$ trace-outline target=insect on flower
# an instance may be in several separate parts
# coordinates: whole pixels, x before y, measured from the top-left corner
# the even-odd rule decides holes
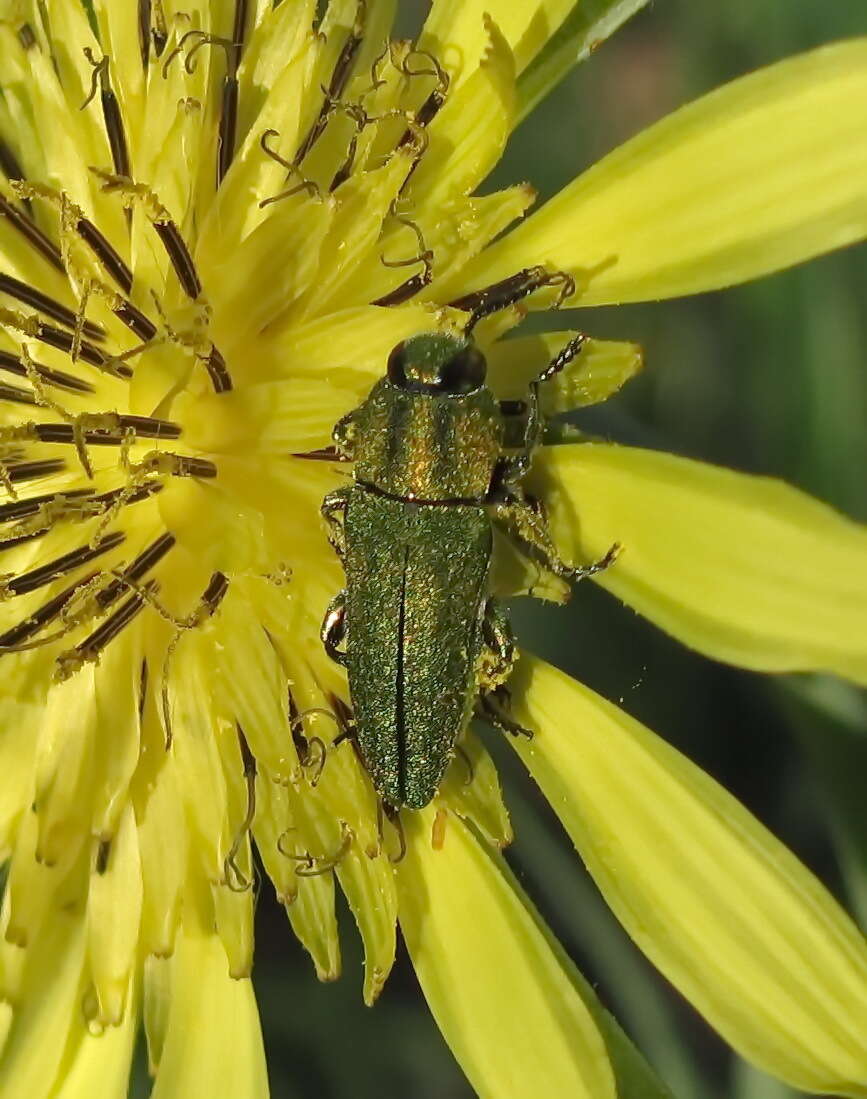
[[[472,714],[513,735],[532,735],[502,712],[508,695],[505,685],[514,665],[514,639],[506,613],[487,590],[493,544],[492,523],[498,524],[525,554],[560,578],[575,582],[608,568],[619,550],[616,544],[596,563],[572,568],[558,556],[540,504],[520,487],[542,435],[537,389],[579,354],[587,339],[581,334],[572,339],[530,385],[528,402],[498,402],[486,385],[486,361],[470,337],[476,322],[546,286],[560,286],[558,302],[575,291],[572,278],[537,266],[451,304],[471,314],[462,333],[423,333],[399,343],[389,355],[387,376],[376,383],[364,403],[337,423],[333,437],[341,455],[355,461],[354,484],[327,494],[322,508],[331,542],[347,569],[347,588],[332,599],[323,622],[322,639],[330,657],[347,666],[359,750],[387,809],[422,808],[434,798],[456,745]]]

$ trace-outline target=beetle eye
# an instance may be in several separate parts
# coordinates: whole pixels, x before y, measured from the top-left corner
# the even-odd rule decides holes
[[[438,388],[450,394],[464,394],[472,392],[484,384],[486,376],[486,361],[481,352],[474,346],[467,346],[441,367],[439,373]]]
[[[402,388],[406,388],[408,384],[406,372],[405,344],[402,342],[396,345],[389,354],[387,362],[387,375],[390,382],[394,385]]]

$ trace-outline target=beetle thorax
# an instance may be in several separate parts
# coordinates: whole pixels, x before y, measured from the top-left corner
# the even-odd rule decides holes
[[[490,391],[483,386],[469,394],[441,396],[408,392],[383,379],[375,386],[356,415],[356,480],[387,494],[404,499],[482,501],[487,494],[502,444],[502,423],[498,407]]]

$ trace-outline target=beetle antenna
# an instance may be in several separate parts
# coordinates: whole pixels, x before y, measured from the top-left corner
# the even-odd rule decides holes
[[[560,308],[568,298],[575,294],[575,282],[571,275],[563,271],[549,272],[542,265],[526,268],[503,280],[463,296],[447,304],[451,307],[471,314],[464,329],[466,335],[470,334],[477,324],[486,317],[511,307],[538,290],[548,287],[559,287],[559,292],[551,308]]]

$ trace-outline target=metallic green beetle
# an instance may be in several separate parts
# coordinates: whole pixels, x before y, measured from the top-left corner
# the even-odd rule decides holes
[[[390,354],[386,377],[378,381],[363,404],[338,423],[333,435],[340,454],[355,461],[354,483],[327,495],[322,506],[330,541],[344,564],[348,585],[328,605],[321,636],[329,656],[347,667],[358,748],[386,809],[422,808],[434,798],[458,741],[474,713],[509,733],[524,732],[502,710],[503,687],[514,663],[514,639],[505,613],[487,593],[495,521],[527,555],[557,575],[575,581],[603,569],[614,559],[616,546],[598,563],[573,569],[559,558],[538,505],[519,488],[541,434],[537,386],[563,368],[582,349],[583,336],[573,340],[531,384],[529,401],[500,405],[485,384],[486,362],[469,335],[477,320],[538,288],[564,279],[535,267],[457,304],[473,310],[463,334],[424,333],[402,342]],[[521,446],[504,455],[509,421],[521,415]]]

